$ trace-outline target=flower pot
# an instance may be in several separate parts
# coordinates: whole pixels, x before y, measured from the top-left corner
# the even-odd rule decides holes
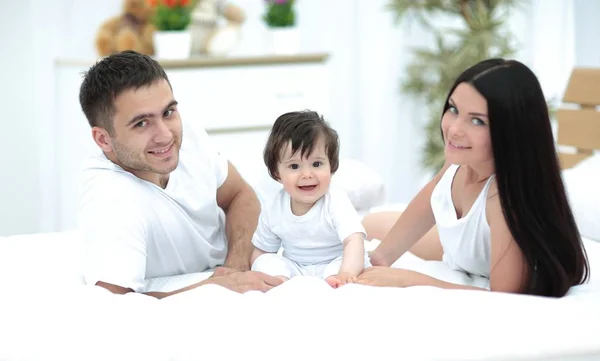
[[[271,45],[271,52],[278,55],[285,55],[294,54],[298,53],[299,49],[299,31],[297,27],[277,27],[273,28],[269,28],[270,41]]]
[[[158,59],[186,59],[190,57],[191,51],[191,33],[186,30],[181,31],[155,31],[153,39],[154,40],[155,56]]]

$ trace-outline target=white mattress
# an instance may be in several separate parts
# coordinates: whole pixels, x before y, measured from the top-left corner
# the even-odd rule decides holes
[[[241,295],[215,285],[208,285],[186,293],[159,300],[139,294],[113,295],[101,288],[82,285],[77,261],[78,241],[76,232],[0,238],[0,360],[148,360],[165,361],[218,359],[279,360],[357,360],[361,359],[440,360],[600,360],[600,274],[593,273],[589,284],[573,288],[567,297],[555,299],[475,291],[454,291],[423,287],[400,289],[350,285],[334,290],[318,279],[306,277],[295,278],[267,293],[251,292]],[[471,282],[438,264],[426,263],[409,255],[398,263],[450,280]],[[175,288],[209,275],[205,273],[172,278],[150,280],[147,286],[153,289]],[[593,270],[600,269],[600,244],[585,240]]]

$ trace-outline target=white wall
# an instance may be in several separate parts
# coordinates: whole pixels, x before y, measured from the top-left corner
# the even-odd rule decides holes
[[[424,178],[418,163],[425,111],[421,104],[398,92],[411,47],[427,45],[430,37],[417,27],[396,26],[389,11],[384,10],[387,0],[302,0],[297,3],[302,50],[330,52],[331,111],[326,116],[338,128],[342,141],[342,155],[362,159],[382,175],[387,187],[389,202],[408,201],[418,189]],[[53,151],[61,140],[53,134],[54,94],[53,62],[57,56],[71,58],[95,58],[93,38],[102,20],[119,12],[122,0],[0,1],[0,77],[4,86],[0,91],[0,100],[4,110],[3,130],[0,134],[1,148],[4,158],[0,180],[0,236],[19,233],[58,230],[53,217],[42,209],[50,209],[61,200],[55,198],[57,186],[48,175],[53,173],[55,158]],[[597,17],[600,5],[593,1],[549,0],[529,0],[523,2],[522,10],[511,17],[510,26],[522,46],[517,58],[532,66],[537,73],[548,96],[560,97],[573,64],[600,66],[600,54],[597,47],[590,46],[598,33]],[[247,11],[248,19],[244,27],[243,40],[235,54],[258,54],[266,48],[266,29],[260,18],[263,0],[234,0]],[[77,137],[90,134],[72,134]]]
[[[600,48],[598,45],[598,39],[600,35],[600,23],[597,21],[600,16],[600,1],[576,1],[574,7],[574,14],[576,26],[575,35],[575,46],[577,50],[575,58],[575,65],[585,67],[600,67]]]
[[[2,109],[0,139],[0,235],[26,232],[37,229],[38,223],[37,205],[41,193],[38,183],[40,173],[37,158],[39,147],[37,143],[38,138],[37,127],[41,121],[35,117],[35,96],[33,87],[35,74],[31,73],[34,63],[34,54],[32,20],[29,0],[18,1],[2,2],[0,10],[0,78],[0,109]]]

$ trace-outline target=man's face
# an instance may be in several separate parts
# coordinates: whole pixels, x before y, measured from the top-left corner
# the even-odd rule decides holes
[[[177,168],[182,137],[182,127],[180,115],[177,109],[177,103],[174,99],[171,88],[166,80],[162,79],[149,86],[123,91],[115,100],[115,114],[113,119],[114,133],[108,140],[110,151],[105,152],[111,160],[140,178],[156,183],[163,179],[168,179],[168,174]]]

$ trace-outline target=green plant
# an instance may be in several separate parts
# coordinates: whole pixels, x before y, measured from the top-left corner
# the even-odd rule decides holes
[[[181,31],[187,28],[191,21],[191,14],[195,1],[187,0],[149,0],[149,2],[153,8],[154,13],[152,19],[154,25],[158,31]]]
[[[266,6],[266,11],[263,18],[268,27],[276,28],[279,27],[290,27],[295,26],[296,21],[295,12],[294,8],[295,0],[265,0]]]
[[[516,0],[391,0],[388,6],[395,13],[397,22],[411,15],[433,35],[435,40],[432,49],[415,49],[413,62],[407,66],[407,79],[402,84],[402,91],[414,96],[428,106],[428,120],[425,127],[426,141],[423,151],[423,164],[426,169],[437,171],[444,165],[444,146],[440,132],[441,113],[447,94],[456,78],[464,70],[482,60],[493,57],[512,57],[516,51],[511,43],[511,33],[503,26],[511,10],[516,4]],[[431,19],[439,20],[443,17],[449,20],[460,20],[460,28],[439,28]]]

